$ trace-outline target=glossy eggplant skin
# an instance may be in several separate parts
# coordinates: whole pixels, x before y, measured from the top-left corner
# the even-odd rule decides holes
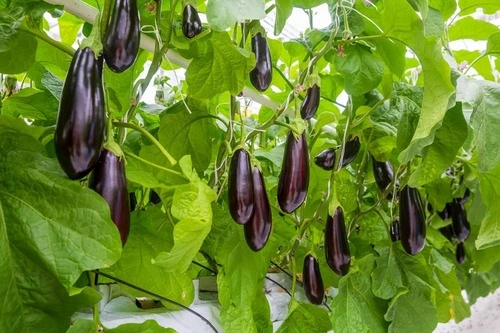
[[[306,296],[311,303],[318,305],[322,304],[324,296],[324,287],[321,275],[319,264],[315,257],[310,254],[307,254],[304,259],[303,272],[303,286]]]
[[[202,25],[197,9],[187,3],[183,10],[183,24],[182,29],[183,33],[186,38],[192,38],[201,33],[202,29]]]
[[[389,161],[381,162],[377,161],[372,155],[372,161],[374,176],[376,182],[378,187],[379,187],[380,191],[384,192],[389,186],[394,178],[394,174],[392,166]]]
[[[301,105],[301,111],[300,109],[302,119],[307,120],[314,116],[319,106],[320,100],[320,87],[315,84],[307,90],[306,96]]]
[[[271,232],[272,220],[272,216],[263,176],[258,167],[254,166],[252,173],[252,178],[254,193],[254,211],[252,217],[249,222],[244,225],[244,231],[247,244],[252,250],[256,252],[262,249],[268,241]]]
[[[344,149],[344,154],[341,165],[343,167],[347,165],[354,160],[359,152],[360,148],[360,144],[359,137],[355,136],[354,138],[346,142]]]
[[[56,156],[62,168],[70,179],[80,179],[89,174],[99,157],[104,138],[106,122],[102,76],[102,57],[96,59],[93,51],[89,48],[77,50],[72,60],[64,84],[59,107],[54,139]]]
[[[459,242],[457,245],[456,249],[456,253],[455,253],[458,264],[463,264],[463,263],[465,260],[465,250],[463,242]]]
[[[138,54],[140,41],[140,20],[137,8],[137,0],[117,0],[112,11],[110,21],[103,42],[104,56],[106,63],[111,70],[115,72],[120,73],[132,66]]]
[[[460,203],[460,199],[454,199],[451,205],[452,225],[454,234],[457,239],[462,242],[466,240],[470,233],[470,225],[467,219],[467,215],[464,206]]]
[[[328,148],[323,151],[317,155],[314,159],[315,164],[325,170],[329,171],[333,170],[335,164],[336,154],[336,149],[332,148]]]
[[[110,208],[111,218],[119,231],[123,246],[126,243],[130,228],[130,209],[129,196],[126,179],[124,159],[116,156],[113,152],[103,149],[91,175],[89,181],[89,187],[102,196],[107,202]]]
[[[293,212],[303,203],[306,198],[309,184],[309,156],[305,131],[300,135],[298,140],[295,139],[293,132],[290,131],[287,139],[282,166],[278,184],[278,201],[279,205],[284,212],[289,213]]]
[[[421,251],[425,245],[426,230],[425,219],[425,212],[421,198],[418,189],[405,186],[400,193],[399,209],[400,231],[400,236],[403,247],[407,253],[414,255]]]
[[[256,64],[255,68],[251,70],[250,74],[250,80],[255,89],[262,92],[268,89],[271,83],[272,79],[272,63],[271,56],[266,37],[265,37],[259,32],[251,38],[251,45],[252,51],[255,55],[256,59]]]
[[[337,207],[333,217],[328,215],[326,223],[325,236],[325,257],[328,265],[337,275],[343,276],[348,273],[350,266],[351,258],[345,226],[343,211],[341,207]]]
[[[451,203],[446,203],[446,204],[443,210],[439,212],[437,212],[441,219],[447,221],[445,220],[449,220],[452,216]]]
[[[391,225],[390,231],[390,235],[392,242],[396,242],[396,241],[400,240],[399,221],[399,219],[395,219]]]
[[[249,153],[244,149],[240,148],[234,152],[231,161],[228,179],[228,196],[229,208],[232,218],[239,224],[245,224],[251,220],[254,210],[254,190],[252,178],[252,170]]]

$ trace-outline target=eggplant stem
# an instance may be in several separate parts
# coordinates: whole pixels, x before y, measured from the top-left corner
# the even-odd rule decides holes
[[[153,167],[171,174],[173,174],[177,176],[182,177],[188,180],[189,180],[185,175],[181,173],[174,170],[169,169],[156,164],[142,158],[132,153],[125,151],[124,152],[125,156],[136,160]]]

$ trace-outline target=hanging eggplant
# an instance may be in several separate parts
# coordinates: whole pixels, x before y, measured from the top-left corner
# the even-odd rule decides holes
[[[55,152],[60,165],[70,179],[80,179],[89,174],[97,161],[103,144],[106,121],[102,75],[103,57],[97,58],[92,49],[88,47],[77,50],[73,57],[62,91],[54,138]]]
[[[122,240],[122,245],[126,244],[130,228],[130,209],[129,196],[126,179],[124,159],[117,156],[111,151],[104,149],[101,153],[99,159],[94,168],[89,180],[89,187],[102,196],[107,202],[110,208],[111,218],[118,229]]]
[[[266,191],[264,179],[262,174],[258,167],[254,165],[252,175],[252,179],[254,195],[254,211],[252,217],[249,222],[244,225],[244,231],[247,244],[252,250],[257,252],[263,248],[267,242],[271,233],[272,219],[271,209]]]
[[[315,257],[310,254],[307,254],[304,259],[303,272],[303,286],[306,296],[311,303],[318,305],[322,304],[324,296],[324,287],[318,262]]]
[[[325,170],[330,171],[334,169],[336,156],[336,149],[334,148],[330,148],[323,151],[314,158],[314,160],[315,164]]]
[[[197,9],[189,4],[185,4],[183,11],[183,30],[182,28],[183,33],[186,38],[192,38],[201,33],[202,29],[202,25]]]
[[[307,120],[314,116],[319,106],[320,100],[320,87],[315,84],[307,90],[306,96],[301,105],[301,109],[300,110],[302,119]]]
[[[245,149],[241,148],[235,151],[232,157],[229,170],[228,183],[228,195],[229,209],[232,217],[238,224],[244,224],[251,220],[254,210],[254,191],[252,179],[252,171],[249,154]]]
[[[462,265],[465,260],[465,250],[463,242],[459,242],[457,245],[456,250],[456,254],[455,252],[457,262]]]
[[[302,133],[297,140],[291,130],[287,139],[278,185],[278,202],[282,210],[287,213],[293,212],[303,203],[306,198],[309,182],[309,159],[307,143],[305,132]]]
[[[405,186],[400,194],[399,209],[400,231],[400,236],[403,247],[407,253],[414,255],[421,251],[425,245],[426,230],[425,219],[425,212],[421,198],[418,189],[407,186]]]
[[[119,73],[124,71],[130,67],[134,62],[138,54],[140,41],[140,20],[136,0],[116,0],[103,42],[104,57],[107,65],[113,71]]]
[[[329,171],[334,169],[336,157],[336,152],[337,148],[328,148],[316,156],[314,160],[315,164],[323,169]],[[347,165],[355,159],[360,149],[360,144],[359,139],[356,135],[352,140],[347,141],[344,148],[344,155],[341,164],[341,168]]]
[[[251,70],[250,74],[250,80],[252,84],[257,90],[262,92],[268,89],[271,83],[272,79],[272,63],[271,56],[266,37],[264,37],[260,32],[251,37],[251,43],[252,51],[255,55],[256,60],[256,64],[255,68]]]
[[[453,229],[453,228],[451,224],[444,227],[440,228],[439,229],[440,233],[451,242],[454,236]]]
[[[395,219],[391,225],[390,230],[391,241],[395,242],[399,240],[400,240],[399,221],[399,219]]]
[[[338,275],[343,276],[347,274],[349,270],[351,258],[345,226],[343,211],[341,207],[337,207],[333,217],[328,215],[326,223],[325,236],[325,255],[327,263],[332,270]]]
[[[394,177],[394,172],[390,161],[381,162],[377,161],[372,155],[372,161],[374,177],[377,185],[381,192],[385,192],[391,184]],[[387,197],[390,199],[392,198],[392,194],[393,193],[389,192]]]
[[[451,203],[446,203],[446,204],[443,210],[442,211],[438,211],[437,213],[440,218],[445,221],[450,219],[452,216],[452,211],[451,207],[452,207]]]
[[[467,215],[464,206],[460,203],[460,199],[454,199],[451,204],[451,208],[452,222],[453,232],[456,238],[460,241],[465,241],[468,237],[470,233],[470,225],[467,219]]]

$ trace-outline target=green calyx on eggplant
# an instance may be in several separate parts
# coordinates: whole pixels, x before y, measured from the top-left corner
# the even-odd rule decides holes
[[[457,245],[456,249],[456,253],[455,253],[458,264],[463,264],[463,263],[465,260],[465,250],[463,242],[459,242]]]
[[[395,219],[392,223],[390,229],[390,235],[392,242],[396,242],[396,241],[400,240],[400,232],[399,223],[399,219]]]
[[[324,287],[321,275],[319,264],[316,258],[310,254],[307,254],[304,259],[303,272],[303,286],[306,296],[311,303],[318,305],[322,304],[324,296]]]
[[[124,159],[115,155],[114,153],[106,149],[103,149],[91,175],[89,181],[89,187],[95,191],[105,199],[109,206],[112,220],[117,227],[121,237],[122,245],[125,245],[129,234],[130,226],[130,205],[126,179]]]
[[[197,9],[189,4],[184,5],[183,13],[182,30],[185,37],[188,38],[192,38],[201,33],[202,31],[202,25]]]
[[[106,63],[111,70],[118,73],[122,72],[131,67],[135,60],[139,51],[140,37],[140,20],[136,0],[117,0],[111,14],[110,21],[103,41],[104,55]]]
[[[327,263],[332,270],[338,275],[343,276],[348,273],[350,266],[351,259],[346,230],[343,211],[341,207],[337,207],[333,217],[328,214],[324,238],[325,246],[325,255]]]
[[[426,230],[425,219],[425,212],[421,198],[418,189],[406,186],[400,191],[399,210],[400,232],[400,237],[403,247],[407,253],[414,255],[421,251],[425,245]]]
[[[288,135],[278,184],[278,203],[282,210],[287,213],[291,213],[301,206],[306,198],[309,182],[309,156],[305,131],[296,139],[293,132],[291,130]]]
[[[272,218],[271,209],[266,191],[264,179],[262,174],[258,167],[254,165],[252,173],[252,178],[254,197],[254,209],[252,217],[249,222],[244,225],[244,231],[247,244],[252,250],[256,252],[262,249],[268,241],[271,232]]]
[[[451,204],[452,226],[454,235],[459,241],[463,241],[467,239],[470,233],[470,225],[467,219],[467,215],[464,206],[460,203],[460,199],[454,199]]]
[[[300,111],[302,119],[307,120],[314,116],[319,106],[320,100],[320,87],[315,83],[312,87],[307,90],[306,96],[302,102]]]
[[[245,149],[241,148],[235,151],[232,157],[229,171],[228,182],[228,196],[229,208],[232,218],[239,224],[244,224],[250,221],[254,212],[254,190],[252,178],[252,168],[250,162],[250,155]]]
[[[262,92],[268,89],[271,83],[272,79],[272,63],[271,56],[266,37],[264,37],[260,32],[251,37],[251,45],[252,51],[255,55],[256,60],[256,64],[255,68],[251,70],[250,74],[250,80],[255,89]]]
[[[87,47],[83,49],[78,49],[74,55],[65,80],[61,96],[54,138],[55,152],[60,165],[70,179],[80,179],[88,175],[98,160],[104,139],[106,122],[102,76],[103,57],[97,58],[91,48]]]
[[[329,171],[334,169],[336,157],[336,152],[337,148],[328,148],[316,156],[314,160],[315,164],[323,169]],[[359,152],[360,146],[359,137],[355,136],[354,138],[346,142],[344,147],[344,151],[342,161],[340,167],[344,167],[354,160]]]

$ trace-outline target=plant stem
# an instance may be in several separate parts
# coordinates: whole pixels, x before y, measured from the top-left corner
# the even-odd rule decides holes
[[[20,27],[20,30],[28,33],[38,38],[55,47],[73,57],[76,51],[72,48],[71,47],[66,45],[51,38],[46,34],[40,30],[32,29],[24,27]]]
[[[106,33],[108,26],[111,13],[112,4],[112,0],[104,0],[104,4],[101,15],[101,39],[103,40],[106,34]]]
[[[97,303],[93,305],[93,319],[94,323],[98,326],[102,326],[100,321],[99,304],[100,303]],[[87,275],[89,280],[90,286],[92,289],[96,289],[95,283],[96,273],[95,273],[92,271],[87,271]]]
[[[291,260],[292,268],[292,282],[291,299],[290,305],[291,307],[295,300],[295,291],[297,282],[296,271],[296,263],[295,256],[292,256]]]
[[[169,169],[156,164],[142,158],[132,153],[125,151],[124,152],[125,156],[131,158],[148,165],[155,168],[180,177],[187,179],[186,176],[181,173],[174,170]]]
[[[473,60],[464,72],[463,74],[466,75],[469,70],[480,60],[489,54],[483,54],[477,57],[477,58]]]
[[[161,152],[161,153],[166,157],[170,164],[175,165],[177,162],[168,152],[156,138],[150,133],[145,129],[140,126],[136,125],[132,123],[118,122],[113,122],[113,125],[117,127],[124,128],[128,128],[133,129],[139,132],[149,139]]]

